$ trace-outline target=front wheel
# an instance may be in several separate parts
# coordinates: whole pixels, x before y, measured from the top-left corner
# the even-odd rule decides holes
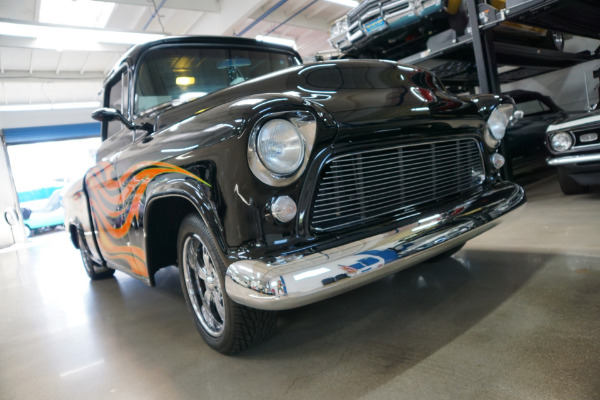
[[[192,316],[196,327],[207,344],[217,351],[226,354],[236,353],[261,341],[273,332],[276,324],[276,313],[249,308],[238,304],[229,299],[225,291],[225,267],[216,244],[210,232],[198,215],[190,213],[183,221],[179,230],[178,239],[178,260],[180,272],[180,281],[188,309]]]

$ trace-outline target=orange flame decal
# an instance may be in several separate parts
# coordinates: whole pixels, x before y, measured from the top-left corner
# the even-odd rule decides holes
[[[179,167],[164,162],[142,162],[131,167],[120,177],[116,178],[115,168],[109,162],[102,162],[89,171],[85,180],[88,192],[91,210],[98,229],[98,243],[103,255],[116,260],[121,260],[130,267],[133,273],[146,277],[148,276],[145,252],[141,247],[131,245],[123,246],[122,242],[128,233],[134,221],[139,219],[143,199],[147,187],[153,179],[162,174],[173,173],[182,174],[209,186],[209,184],[195,175]]]

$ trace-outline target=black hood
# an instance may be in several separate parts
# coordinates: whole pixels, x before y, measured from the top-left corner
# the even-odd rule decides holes
[[[340,124],[355,124],[362,119],[372,121],[383,118],[389,118],[390,109],[395,109],[394,114],[403,114],[415,118],[455,115],[472,116],[477,113],[477,109],[470,100],[461,100],[445,91],[439,80],[429,72],[415,67],[403,65],[390,61],[366,60],[340,60],[331,62],[308,64],[290,68],[247,81],[212,93],[203,97],[180,105],[170,104],[154,109],[142,117],[160,130],[194,115],[200,110],[206,110],[226,103],[251,97],[256,98],[262,94],[292,97],[321,106]]]
[[[556,120],[549,126],[548,131],[560,130],[562,126],[567,125],[570,127],[583,127],[589,125],[600,125],[600,110],[590,112],[580,112],[570,113],[564,117]]]

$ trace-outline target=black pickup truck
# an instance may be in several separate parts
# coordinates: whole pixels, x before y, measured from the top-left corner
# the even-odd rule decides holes
[[[389,61],[349,60],[304,64],[295,50],[247,39],[215,37],[167,38],[135,47],[125,54],[104,82],[104,106],[92,115],[102,123],[102,141],[95,166],[65,195],[66,224],[91,279],[103,279],[121,270],[152,286],[157,269],[177,265],[185,298],[198,331],[210,346],[223,353],[237,352],[265,338],[275,328],[276,311],[302,306],[345,292],[430,258],[450,256],[468,240],[496,225],[503,216],[526,202],[522,187],[501,180],[498,172],[504,160],[496,150],[513,115],[514,106],[491,94],[462,99],[447,92],[435,76],[422,69]]]

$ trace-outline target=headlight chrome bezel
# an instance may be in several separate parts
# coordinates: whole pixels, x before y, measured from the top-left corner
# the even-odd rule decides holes
[[[574,135],[571,132],[559,131],[553,133],[549,135],[548,139],[548,143],[551,150],[557,153],[567,152],[573,148],[576,142]],[[556,148],[554,142],[555,138],[559,136],[568,138],[569,142],[568,147],[561,149]]]
[[[316,133],[316,119],[309,111],[294,111],[292,112],[283,112],[270,114],[260,119],[255,125],[250,135],[248,145],[247,155],[249,167],[255,176],[264,183],[271,186],[280,187],[288,185],[297,180],[306,168],[314,144]],[[301,161],[296,169],[288,173],[278,173],[269,168],[260,153],[259,146],[259,138],[262,130],[265,125],[274,120],[283,120],[290,124],[296,132],[302,142],[303,152]]]
[[[487,146],[493,149],[498,148],[506,133],[506,129],[514,118],[513,115],[516,109],[515,105],[508,103],[497,105],[490,114],[486,122],[486,125],[484,133],[484,139]]]

